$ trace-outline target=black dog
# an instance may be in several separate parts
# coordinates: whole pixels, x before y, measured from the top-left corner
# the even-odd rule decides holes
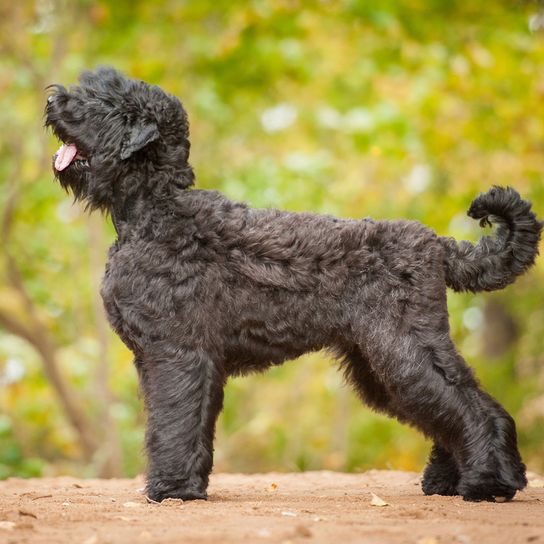
[[[212,464],[214,425],[222,406],[224,385],[228,377],[265,369],[309,351],[329,347],[341,360],[347,377],[367,404],[416,427],[435,441],[422,483],[425,494],[460,495],[469,500],[510,499],[526,485],[525,468],[518,453],[514,421],[494,399],[481,390],[472,372],[455,349],[449,335],[446,289],[477,291],[501,289],[533,265],[542,228],[529,206],[514,190],[495,187],[472,202],[468,215],[485,223],[490,218],[499,225],[495,238],[483,237],[477,245],[441,237],[415,221],[343,220],[328,216],[249,208],[216,192],[191,189],[195,177],[189,163],[188,118],[178,99],[144,82],[128,79],[111,68],[82,73],[79,87],[53,86],[46,108],[46,123],[64,143],[54,157],[54,172],[62,186],[92,208],[110,212],[118,237],[111,249],[101,292],[111,325],[134,354],[148,413],[146,444],[149,458],[147,492],[154,501],[170,497],[204,500]]]

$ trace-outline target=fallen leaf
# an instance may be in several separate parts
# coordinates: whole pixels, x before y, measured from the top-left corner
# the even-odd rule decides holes
[[[277,490],[278,488],[278,484],[274,483],[273,483],[269,485],[268,491],[272,492]]]
[[[381,507],[388,506],[389,506],[389,503],[388,503],[381,498],[375,494],[371,492],[372,498],[371,502],[369,503],[373,506]]]

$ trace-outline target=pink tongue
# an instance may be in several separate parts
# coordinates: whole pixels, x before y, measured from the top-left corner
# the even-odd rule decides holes
[[[64,144],[58,149],[57,154],[54,166],[57,171],[61,171],[69,166],[76,156],[78,151],[76,146],[73,144]]]

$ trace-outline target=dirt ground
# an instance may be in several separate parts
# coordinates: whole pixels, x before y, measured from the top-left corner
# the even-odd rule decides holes
[[[83,480],[67,477],[23,480],[13,478],[0,483],[0,544],[38,543],[56,544],[157,543],[321,543],[344,544],[351,543],[486,544],[544,542],[544,479],[531,473],[529,487],[510,503],[468,503],[457,497],[425,497],[419,488],[419,474],[394,471],[371,471],[363,474],[316,472],[289,474],[268,473],[255,475],[221,474],[212,475],[209,501],[186,502],[169,500],[159,504],[149,504],[141,492],[144,480]]]

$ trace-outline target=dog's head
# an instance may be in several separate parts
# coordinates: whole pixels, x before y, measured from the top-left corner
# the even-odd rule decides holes
[[[55,175],[63,187],[72,191],[76,199],[83,200],[92,208],[111,210],[117,200],[121,206],[124,199],[139,194],[145,197],[173,186],[184,188],[192,185],[194,176],[188,163],[189,149],[187,116],[179,100],[157,87],[138,80],[128,79],[114,69],[104,67],[92,72],[87,70],[81,74],[79,85],[68,88],[52,84],[45,111],[45,123],[63,143],[53,158],[53,168]]]

